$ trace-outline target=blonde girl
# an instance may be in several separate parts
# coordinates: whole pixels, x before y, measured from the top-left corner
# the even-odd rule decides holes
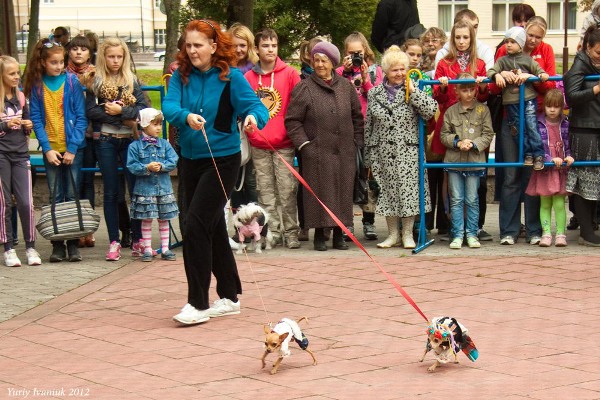
[[[20,70],[17,60],[9,56],[0,56],[0,188],[2,192],[0,199],[0,208],[4,213],[4,218],[0,219],[0,240],[4,245],[4,258],[6,266],[15,267],[22,265],[13,247],[13,238],[17,235],[13,232],[12,215],[13,211],[11,195],[13,192],[16,199],[26,244],[26,253],[28,265],[41,265],[40,255],[35,249],[35,223],[32,196],[32,181],[30,163],[28,151],[28,138],[33,125],[29,117],[29,108],[26,103],[24,94],[19,90]]]
[[[85,114],[85,103],[82,86],[75,75],[64,71],[65,50],[61,45],[43,38],[34,47],[26,68],[24,91],[30,100],[30,111],[34,131],[44,154],[44,163],[49,191],[57,203],[74,200],[75,194],[80,188],[85,132],[88,124]],[[52,241],[53,249],[49,262],[59,262],[67,259],[71,262],[81,261],[77,239],[66,241],[66,249],[64,241]],[[74,177],[75,187],[72,182],[71,175]]]
[[[239,23],[235,23],[230,27],[229,32],[232,35],[236,53],[237,61],[237,68],[244,74],[252,68],[258,62],[258,56],[255,50],[254,41],[254,35],[248,27]]]
[[[147,107],[143,93],[131,68],[130,53],[125,43],[120,38],[106,38],[99,48],[96,63],[96,74],[86,98],[86,113],[92,123],[100,125],[100,136],[96,144],[96,150],[104,186],[104,214],[109,236],[109,248],[106,255],[106,261],[116,261],[120,259],[121,245],[119,239],[118,184],[118,167],[126,167],[128,147],[134,138],[134,125],[140,110]],[[139,220],[132,220],[131,225],[133,242],[132,247],[132,256],[142,256],[144,248],[141,238],[141,225]],[[130,194],[135,184],[135,176],[126,169],[124,172]]]

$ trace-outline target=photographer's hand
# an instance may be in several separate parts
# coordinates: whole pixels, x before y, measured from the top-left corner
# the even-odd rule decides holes
[[[343,60],[343,66],[345,71],[347,72],[351,72],[353,69],[352,60],[350,55],[347,55]]]

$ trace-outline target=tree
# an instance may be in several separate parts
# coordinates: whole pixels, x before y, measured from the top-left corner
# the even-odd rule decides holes
[[[279,52],[281,57],[286,58],[293,54],[298,48],[302,40],[320,35],[329,37],[337,46],[342,46],[344,38],[353,31],[360,31],[370,38],[371,25],[378,0],[254,0],[253,26],[248,25],[254,32],[264,27],[273,28],[279,35]],[[190,0],[181,13],[182,22],[197,18],[209,18],[229,24],[243,21],[239,13],[237,19],[230,19],[228,12],[231,6],[242,2],[246,3],[251,0],[230,0],[226,2],[218,0]]]
[[[32,51],[38,39],[39,24],[40,4],[40,0],[31,0],[30,7],[30,13],[28,38],[27,59],[29,59],[29,57],[32,53]]]
[[[1,29],[0,34],[0,47],[4,52],[6,54],[17,58],[16,35],[16,29],[15,24],[13,4],[12,0],[0,0],[0,25]]]
[[[247,26],[253,26],[253,12],[254,0],[229,0],[227,8],[227,25],[230,26],[234,23],[237,22]]]
[[[168,73],[168,67],[173,60],[174,62],[175,55],[178,51],[177,44],[181,31],[179,28],[180,20],[180,16],[181,0],[162,0],[165,12],[167,17],[166,20],[166,45],[163,72]]]

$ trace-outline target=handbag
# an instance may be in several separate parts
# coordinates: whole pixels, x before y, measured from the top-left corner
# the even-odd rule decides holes
[[[368,179],[367,170],[365,167],[362,152],[360,148],[357,148],[356,153],[356,170],[354,183],[353,198],[353,203],[359,205],[363,205],[368,203]]]
[[[60,203],[56,203],[54,193],[56,193],[58,182],[57,176],[51,196],[51,204],[42,207],[41,216],[35,227],[41,235],[47,240],[58,241],[75,239],[95,233],[99,229],[100,217],[92,207],[89,200],[80,200],[76,189],[74,190],[75,200]],[[66,167],[73,188],[75,188],[75,181],[71,169]]]

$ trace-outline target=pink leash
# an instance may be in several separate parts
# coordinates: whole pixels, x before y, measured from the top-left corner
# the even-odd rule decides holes
[[[262,134],[253,123],[252,127],[265,141],[273,152],[274,151],[284,164],[298,180],[315,198],[321,205],[334,221],[342,230],[366,255],[379,269],[387,279],[406,300],[429,324],[429,320],[415,302],[395,279],[375,260],[358,240],[329,208],[324,204],[313,190],[298,172],[288,163]]]

